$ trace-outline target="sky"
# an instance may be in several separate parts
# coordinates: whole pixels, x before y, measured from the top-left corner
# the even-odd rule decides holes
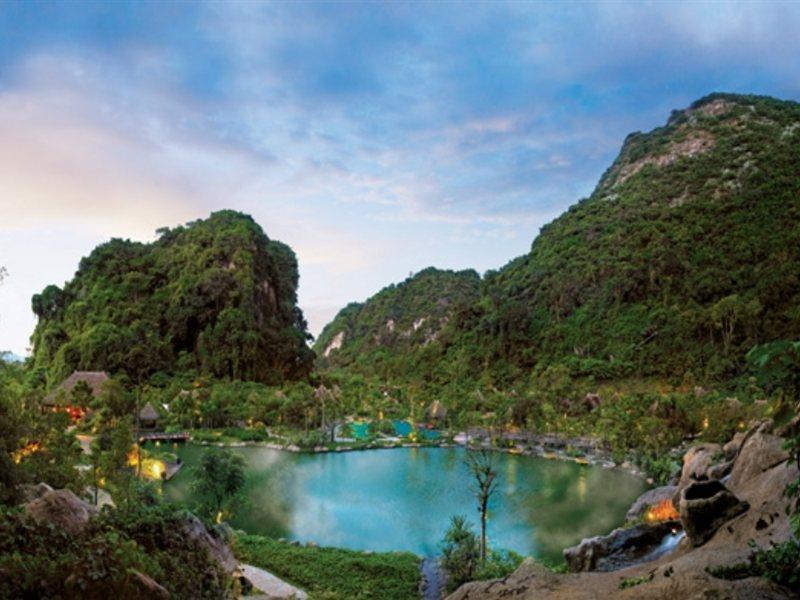
[[[787,2],[532,3],[154,2],[0,2],[0,263],[9,273],[0,287],[0,349],[25,355],[35,323],[29,298],[50,283],[61,285],[72,277],[81,258],[110,237],[152,240],[158,227],[179,225],[227,207],[252,214],[270,237],[290,244],[300,262],[300,302],[314,335],[348,302],[361,300],[425,267],[493,269],[526,252],[541,227],[590,192],[629,132],[662,126],[670,112],[714,91],[766,94],[800,101],[800,4]]]

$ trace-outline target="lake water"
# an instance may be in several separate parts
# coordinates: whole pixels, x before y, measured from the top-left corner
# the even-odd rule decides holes
[[[319,454],[298,454],[256,447],[233,449],[245,457],[247,466],[246,504],[231,522],[234,527],[252,533],[354,549],[380,551],[407,550],[423,556],[435,555],[452,514],[465,514],[478,528],[477,504],[470,491],[471,477],[464,463],[464,449],[410,448]],[[628,507],[647,488],[640,479],[619,471],[561,461],[498,453],[494,455],[500,481],[499,489],[490,506],[488,533],[490,547],[511,549],[522,554],[561,562],[561,550],[591,535],[604,534],[621,525]],[[164,484],[164,494],[169,500],[190,501],[191,466],[197,463],[202,452],[219,450],[188,444],[175,450],[186,464],[173,480]]]

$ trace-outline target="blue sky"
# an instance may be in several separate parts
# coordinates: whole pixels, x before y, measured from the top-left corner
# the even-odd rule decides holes
[[[671,111],[713,91],[759,93],[800,101],[800,5],[791,3],[319,3],[0,2],[0,262],[10,273],[0,289],[0,348],[24,354],[34,324],[29,297],[49,283],[63,284],[95,245],[111,237],[151,240],[156,228],[199,218],[224,207],[250,212],[271,236],[291,244],[301,264],[300,301],[315,334],[343,306],[427,266],[489,270],[526,251],[540,227],[590,191],[629,133],[662,125]]]

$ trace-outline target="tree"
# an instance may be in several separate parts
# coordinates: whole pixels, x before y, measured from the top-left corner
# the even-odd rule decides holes
[[[464,514],[451,517],[451,523],[440,545],[442,555],[440,564],[444,568],[448,575],[447,585],[448,591],[452,591],[464,583],[472,580],[477,569],[480,552],[479,542]]]
[[[46,483],[55,488],[68,488],[77,494],[82,494],[86,482],[84,477],[76,467],[82,455],[81,447],[70,427],[71,423],[68,414],[59,411],[48,415],[37,422],[32,437],[40,442],[40,449],[24,459],[20,464],[28,475],[28,479]]]
[[[18,450],[23,432],[23,427],[18,410],[15,405],[9,383],[6,380],[5,373],[0,373],[0,503],[12,503],[17,500],[17,486],[21,479],[20,469],[13,457],[14,452]],[[0,362],[0,369],[5,372],[6,366]]]
[[[93,399],[93,395],[92,388],[84,381],[78,381],[72,389],[70,393],[71,404],[85,408],[89,407]]]
[[[124,387],[118,379],[111,378],[103,383],[100,394],[93,403],[93,407],[100,410],[104,422],[113,422],[129,415],[135,410],[135,400],[133,396],[126,391]]]
[[[474,484],[471,488],[478,502],[478,509],[480,517],[481,532],[480,545],[480,554],[481,562],[485,563],[487,553],[486,532],[486,527],[489,503],[492,496],[498,488],[497,473],[494,467],[493,455],[489,450],[483,450],[468,451],[466,463],[474,479]]]
[[[225,509],[229,507],[230,501],[236,497],[243,487],[245,482],[244,467],[244,460],[241,455],[234,453],[226,449],[221,450],[208,450],[203,454],[200,464],[195,470],[192,485],[193,492],[197,494],[199,511],[205,516],[221,520]]]

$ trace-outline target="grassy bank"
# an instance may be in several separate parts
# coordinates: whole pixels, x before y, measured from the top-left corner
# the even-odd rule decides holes
[[[419,597],[420,570],[418,557],[410,553],[398,552],[366,554],[362,552],[336,548],[299,546],[265,537],[253,535],[244,535],[236,538],[234,549],[237,556],[241,561],[267,570],[291,583],[308,591],[312,598],[331,600],[410,600]]]

